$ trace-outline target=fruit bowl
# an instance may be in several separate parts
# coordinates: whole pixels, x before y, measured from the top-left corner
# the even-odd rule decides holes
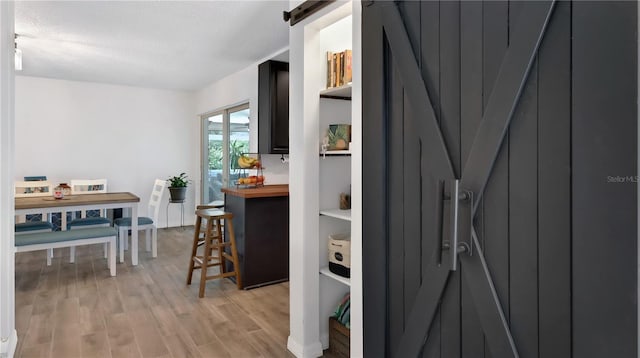
[[[258,187],[264,186],[264,181],[265,179],[263,175],[253,175],[251,176],[250,176],[238,178],[235,183],[237,187],[247,188]]]
[[[238,157],[237,162],[238,168],[243,169],[260,169],[262,166],[259,154],[256,154],[244,153]]]
[[[263,168],[260,153],[241,153],[233,163],[235,168],[231,168],[237,170],[238,178],[234,183],[238,188],[252,188],[259,187],[264,185],[265,178],[263,174]]]

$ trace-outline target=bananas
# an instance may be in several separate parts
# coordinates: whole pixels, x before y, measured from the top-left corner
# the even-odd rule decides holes
[[[240,168],[259,168],[260,166],[260,161],[256,158],[254,158],[246,156],[240,156],[237,161]]]

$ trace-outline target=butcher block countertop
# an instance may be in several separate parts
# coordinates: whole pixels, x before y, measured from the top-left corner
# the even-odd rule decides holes
[[[274,197],[289,196],[288,184],[283,185],[266,185],[262,187],[254,188],[235,188],[237,187],[222,188],[222,192],[229,195],[246,198],[253,198]]]

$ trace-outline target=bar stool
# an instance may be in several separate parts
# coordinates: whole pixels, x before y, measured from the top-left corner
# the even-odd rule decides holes
[[[187,285],[191,285],[193,270],[197,269],[201,269],[201,275],[199,293],[200,298],[204,297],[205,284],[207,280],[235,276],[237,287],[242,288],[241,277],[238,262],[238,258],[232,220],[234,214],[215,209],[200,209],[196,211],[196,221],[195,225],[192,252],[190,260],[187,281]],[[208,267],[220,266],[220,273],[215,275],[207,276]],[[227,226],[228,238],[223,235],[222,225],[221,220],[225,220]],[[233,271],[229,272],[226,271],[226,262],[229,261],[233,263]],[[204,230],[203,237],[200,236],[203,220],[207,221]],[[197,255],[198,246],[204,246],[202,255]],[[230,248],[231,255],[225,251],[226,246]],[[213,251],[217,251],[215,256]],[[203,245],[200,241],[204,241]]]
[[[196,210],[207,209],[217,209],[220,211],[224,211],[224,201],[215,201],[205,205],[198,205]],[[200,232],[199,233],[198,246],[204,245],[204,239],[206,231],[206,220],[205,223],[201,223],[201,227],[199,228]],[[225,223],[221,222],[220,229],[224,235],[224,224]]]

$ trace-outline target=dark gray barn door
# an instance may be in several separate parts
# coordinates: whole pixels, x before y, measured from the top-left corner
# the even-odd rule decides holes
[[[621,358],[636,355],[636,311],[636,184],[631,180],[617,187],[603,185],[611,172],[636,176],[636,139],[636,3],[504,2],[376,2],[363,2],[363,140],[368,159],[364,162],[364,238],[365,356],[403,357],[599,357],[603,351]],[[600,206],[610,203],[624,207],[622,216],[605,215],[603,221],[594,220]],[[625,251],[619,262],[597,263],[597,254],[620,254]],[[603,269],[615,283],[596,278],[591,286],[589,279]],[[606,107],[615,103],[616,118],[605,118]],[[591,158],[600,158],[590,169],[580,166]],[[607,233],[614,232],[620,237],[611,247]],[[600,19],[594,30],[586,24],[592,17]],[[586,69],[602,72],[586,79]],[[610,143],[596,149],[581,146]],[[616,68],[607,67],[608,57]],[[593,312],[604,313],[593,319]]]

